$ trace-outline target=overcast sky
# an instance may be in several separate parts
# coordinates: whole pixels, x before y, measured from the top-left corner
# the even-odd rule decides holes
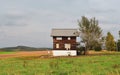
[[[52,38],[50,37],[51,29],[54,28],[78,28],[78,24],[77,22],[78,18],[80,21],[81,17],[81,16],[85,16],[89,18],[96,17],[97,20],[99,20],[99,24],[100,26],[103,30],[103,35],[107,35],[105,34],[109,31],[113,34],[116,39],[118,39],[118,32],[120,29],[120,0],[0,0],[0,47],[9,47],[13,46],[22,45],[36,47],[52,47]]]

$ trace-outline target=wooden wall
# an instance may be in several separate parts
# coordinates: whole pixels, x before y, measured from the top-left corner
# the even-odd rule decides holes
[[[66,50],[65,47],[65,45],[66,43],[71,45],[71,50],[76,50],[76,45],[77,45],[76,41],[76,37],[69,37],[72,39],[68,40],[68,37],[62,37],[62,40],[57,40],[56,38],[58,37],[53,37],[53,49],[56,50]],[[59,48],[56,48],[56,44],[59,44]]]

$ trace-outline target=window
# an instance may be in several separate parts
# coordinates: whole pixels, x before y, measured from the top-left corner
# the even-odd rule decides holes
[[[70,36],[69,38],[68,36],[68,40],[71,40]]]
[[[56,48],[59,48],[59,44],[56,44]]]
[[[55,39],[59,40],[62,40],[62,37],[58,37]]]
[[[71,44],[65,44],[65,48],[66,50],[70,50],[71,46]]]

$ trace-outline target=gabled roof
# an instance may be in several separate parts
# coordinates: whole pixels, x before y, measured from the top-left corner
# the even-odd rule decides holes
[[[74,36],[78,37],[79,35],[79,33],[77,29],[52,29],[51,36]]]

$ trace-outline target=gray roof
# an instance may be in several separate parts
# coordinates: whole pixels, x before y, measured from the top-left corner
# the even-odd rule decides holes
[[[79,33],[77,29],[52,29],[51,36],[74,36],[78,37],[79,35]]]

